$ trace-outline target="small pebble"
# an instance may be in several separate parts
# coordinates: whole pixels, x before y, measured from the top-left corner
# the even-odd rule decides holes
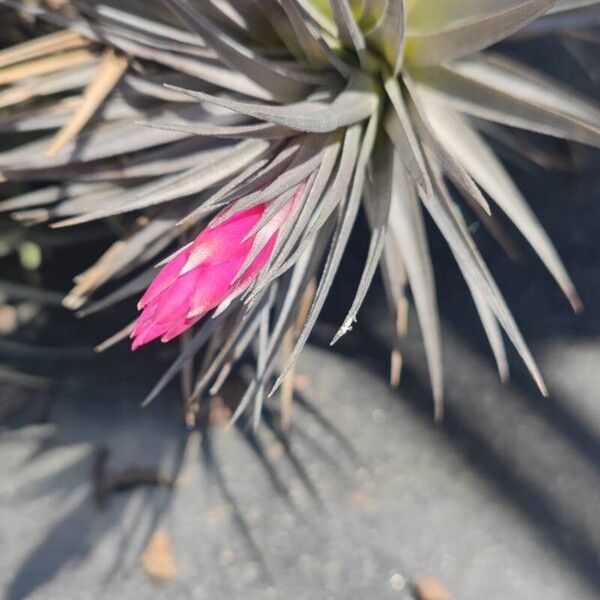
[[[406,582],[405,578],[399,573],[393,573],[390,578],[390,585],[393,590],[399,592],[405,588]]]
[[[171,580],[176,576],[177,568],[175,558],[172,551],[170,539],[165,529],[158,529],[152,536],[141,558],[142,565],[145,571],[153,580],[165,582]]]
[[[451,596],[449,591],[434,577],[423,576],[417,578],[413,581],[412,586],[418,600],[450,600]]]

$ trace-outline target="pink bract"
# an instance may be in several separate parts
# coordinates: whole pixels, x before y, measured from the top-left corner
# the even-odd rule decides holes
[[[161,270],[139,301],[138,309],[142,311],[131,334],[133,350],[160,337],[162,342],[166,342],[179,335],[233,294],[248,287],[268,261],[275,246],[280,229],[304,191],[303,184],[291,200],[254,235],[248,236],[265,212],[270,203],[266,202],[239,212],[221,223],[213,225],[218,215],[198,236],[191,245],[174,256]],[[240,273],[255,243],[259,245],[260,250],[244,271]]]

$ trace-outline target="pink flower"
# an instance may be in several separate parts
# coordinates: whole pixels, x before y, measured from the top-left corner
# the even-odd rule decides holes
[[[169,341],[189,328],[233,293],[241,291],[250,285],[270,258],[281,227],[301,196],[305,187],[301,184],[293,198],[254,235],[248,235],[261,218],[270,203],[266,202],[242,211],[217,225],[206,227],[190,246],[173,257],[162,269],[146,291],[138,304],[138,309],[142,311],[131,334],[133,339],[132,350],[160,337],[163,342]],[[245,270],[239,274],[256,242],[261,249]]]

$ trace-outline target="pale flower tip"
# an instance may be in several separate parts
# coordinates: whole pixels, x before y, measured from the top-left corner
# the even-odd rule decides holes
[[[214,318],[218,316],[226,310],[230,305],[233,299],[233,297],[229,297],[222,301],[217,307],[214,312],[212,316]]]
[[[185,262],[187,263],[184,265],[179,273],[179,276],[182,276],[190,272],[194,267],[194,265],[190,265],[189,262]]]
[[[185,263],[179,272],[180,276],[184,275],[188,273],[197,267],[203,262],[211,256],[211,248],[205,244],[201,244],[193,249],[187,259]]]
[[[175,338],[182,333],[182,330],[178,328],[177,330],[173,331],[169,331],[160,337],[160,341],[163,343],[167,343],[171,341]]]
[[[203,305],[196,307],[192,309],[186,314],[186,318],[189,319],[193,319],[200,318],[206,314],[208,311],[210,309]]]

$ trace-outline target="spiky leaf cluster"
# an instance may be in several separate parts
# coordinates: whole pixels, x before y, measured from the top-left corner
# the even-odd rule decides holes
[[[502,210],[539,255],[576,310],[581,306],[576,291],[551,241],[482,133],[490,123],[537,132],[594,146],[600,145],[600,109],[572,90],[489,47],[510,36],[562,31],[589,33],[594,0],[311,0],[167,0],[163,2],[60,0],[44,2],[0,1],[26,17],[52,24],[57,31],[0,53],[0,129],[48,133],[0,154],[0,170],[5,179],[45,182],[39,189],[2,202],[19,220],[63,227],[133,213],[136,217],[129,229],[77,282],[64,303],[87,315],[142,291],[154,277],[154,264],[198,234],[207,218],[220,210],[225,217],[269,200],[268,216],[275,214],[306,181],[303,195],[264,269],[245,293],[217,309],[184,344],[179,357],[149,396],[151,400],[201,348],[205,350],[188,397],[192,402],[217,391],[234,364],[249,350],[257,356],[254,373],[238,409],[238,415],[253,401],[257,419],[266,393],[285,382],[324,305],[361,206],[372,229],[368,253],[356,295],[335,339],[351,328],[378,266],[382,269],[399,336],[405,329],[408,288],[414,301],[424,339],[438,417],[442,406],[442,367],[436,294],[423,213],[427,212],[443,235],[469,287],[502,376],[508,372],[502,330],[516,347],[542,391],[543,379],[500,292],[469,233],[454,190],[503,244],[503,235],[492,214]],[[94,303],[88,300],[109,281],[125,278],[125,284]],[[131,323],[102,347],[127,337]]]

